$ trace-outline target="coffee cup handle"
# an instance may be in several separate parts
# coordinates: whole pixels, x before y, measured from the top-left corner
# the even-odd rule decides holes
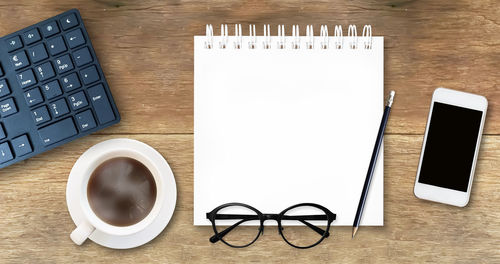
[[[95,228],[87,222],[83,220],[78,227],[70,233],[70,237],[75,244],[80,245],[94,232]]]

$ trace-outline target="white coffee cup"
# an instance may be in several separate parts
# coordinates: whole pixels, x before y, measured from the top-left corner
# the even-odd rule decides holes
[[[75,190],[66,190],[80,192],[80,205],[83,211],[84,219],[77,224],[77,228],[72,232],[70,236],[74,243],[81,245],[96,229],[113,236],[125,236],[134,234],[143,230],[151,224],[159,214],[165,195],[164,180],[160,175],[160,170],[151,158],[134,149],[123,146],[115,148],[110,148],[93,155],[90,159],[87,155],[85,162],[77,162],[78,166],[74,166],[72,170],[81,170],[83,176],[76,185]],[[100,165],[106,161],[117,157],[126,157],[134,159],[146,166],[153,176],[155,181],[157,190],[155,203],[147,216],[139,222],[129,226],[115,226],[107,223],[100,219],[94,212],[90,206],[87,195],[87,191],[89,180],[94,170]]]

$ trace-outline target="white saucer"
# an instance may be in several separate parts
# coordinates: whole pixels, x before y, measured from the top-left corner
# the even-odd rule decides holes
[[[87,150],[76,162],[69,176],[66,191],[67,206],[73,222],[77,225],[84,219],[84,214],[80,204],[80,188],[77,186],[83,176],[84,167],[87,165],[89,159],[102,151],[117,148],[121,149],[126,148],[131,149],[150,158],[160,170],[161,177],[163,177],[163,187],[166,192],[162,206],[157,216],[150,225],[140,232],[131,235],[123,236],[112,236],[96,229],[88,238],[98,244],[109,248],[118,249],[126,249],[140,246],[150,241],[162,232],[169,222],[175,209],[177,193],[175,179],[170,166],[160,153],[148,145],[135,140],[122,138],[109,140],[100,143]],[[68,237],[70,231],[68,229]]]

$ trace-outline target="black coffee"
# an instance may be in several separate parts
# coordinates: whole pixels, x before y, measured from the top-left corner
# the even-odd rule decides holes
[[[155,181],[153,176],[146,166],[134,159],[125,157],[111,159],[105,162],[95,169],[90,178],[87,190],[87,194],[90,205],[95,214],[106,223],[116,226],[127,226],[135,224],[139,222],[147,216],[155,204],[157,191]]]

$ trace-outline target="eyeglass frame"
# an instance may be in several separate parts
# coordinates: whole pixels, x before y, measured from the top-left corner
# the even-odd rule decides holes
[[[336,214],[325,207],[314,203],[302,203],[290,206],[282,211],[278,214],[264,214],[255,208],[249,205],[241,203],[227,203],[217,207],[206,214],[206,218],[212,223],[213,230],[215,234],[208,240],[212,243],[216,243],[220,240],[227,245],[234,248],[243,248],[251,245],[263,234],[264,228],[264,222],[268,220],[273,220],[277,221],[279,234],[280,234],[287,244],[295,248],[304,249],[312,248],[320,243],[326,238],[330,236],[329,230],[332,222],[336,219]],[[287,240],[282,231],[283,227],[281,223],[282,220],[298,220],[322,236],[317,242],[311,245],[302,247],[293,244]],[[224,236],[242,223],[251,220],[259,220],[260,222],[259,231],[256,237],[248,244],[240,246],[230,244],[223,239]],[[286,219],[289,217],[299,217],[297,216],[285,216],[284,214],[290,210],[302,206],[308,206],[317,208],[324,211],[328,219],[320,219],[325,215],[300,215],[302,219],[304,216],[311,217],[315,217],[312,219],[305,219],[301,221],[300,219]],[[258,218],[254,219],[255,215],[235,214],[216,214],[219,210],[231,206],[240,206],[251,210],[257,213]],[[226,217],[218,219],[235,220],[242,220],[228,227],[221,232],[218,232],[216,226],[215,221],[217,215]],[[327,226],[325,231],[319,227],[304,221],[307,220],[327,220]]]

